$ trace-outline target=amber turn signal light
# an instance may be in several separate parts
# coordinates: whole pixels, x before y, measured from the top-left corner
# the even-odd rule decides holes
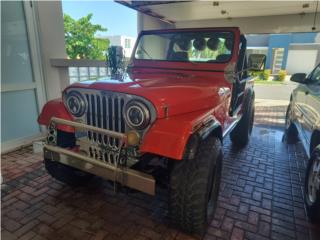
[[[127,144],[130,146],[138,146],[140,141],[140,137],[138,133],[139,132],[134,131],[130,131],[126,134],[127,136]]]

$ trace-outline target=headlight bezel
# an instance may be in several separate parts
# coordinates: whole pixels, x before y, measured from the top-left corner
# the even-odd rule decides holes
[[[69,92],[68,92],[65,94],[64,99],[65,105],[68,110],[73,116],[78,118],[82,117],[85,113],[87,109],[87,103],[84,97],[80,92],[73,90]],[[75,112],[71,109],[70,104],[69,105],[71,99],[75,99],[77,102],[78,100],[79,108],[77,112]]]
[[[124,113],[123,114],[127,125],[131,128],[137,130],[143,130],[147,128],[150,124],[151,120],[151,114],[150,110],[146,104],[141,101],[140,101],[136,99],[132,99],[134,100],[130,100],[126,105],[124,109]],[[143,117],[143,118],[140,122],[139,120],[139,124],[135,124],[130,118],[130,112],[128,112],[132,110],[139,110],[141,113]]]

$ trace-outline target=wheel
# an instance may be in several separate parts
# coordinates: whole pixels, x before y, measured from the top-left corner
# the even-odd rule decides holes
[[[186,232],[203,236],[206,230],[214,215],[218,197],[222,167],[222,151],[221,142],[218,138],[211,136],[199,144],[196,155],[194,159],[186,159],[179,161],[172,161],[173,163],[170,175],[169,194],[169,217],[173,225],[174,225]]]
[[[245,102],[243,115],[242,116],[240,120],[236,126],[231,132],[230,134],[230,138],[234,146],[241,148],[247,145],[249,141],[250,136],[252,132],[254,119],[254,93],[251,97],[249,96]]]
[[[81,186],[87,183],[93,176],[92,174],[84,172],[75,168],[62,164],[58,162],[47,159],[44,159],[45,168],[50,175],[56,179],[71,186]]]
[[[47,159],[44,159],[44,164],[47,171],[51,176],[58,180],[71,186],[81,186],[87,183],[94,175],[60,163],[58,162]],[[74,147],[75,143],[75,138],[73,133],[70,133],[58,130],[57,133],[57,146],[64,148]]]
[[[311,222],[318,222],[320,219],[320,188],[319,190],[320,184],[320,145],[318,145],[313,152],[309,160],[306,173],[305,182],[304,195],[307,212],[307,213]]]
[[[298,142],[299,140],[298,135],[298,131],[295,125],[291,122],[290,118],[292,110],[291,106],[291,102],[288,106],[286,113],[285,124],[285,130],[284,137],[287,143],[290,144],[294,144]]]

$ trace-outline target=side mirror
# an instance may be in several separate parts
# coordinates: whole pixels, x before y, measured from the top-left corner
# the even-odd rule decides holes
[[[250,71],[263,71],[265,70],[266,60],[266,55],[262,54],[250,54],[248,60],[248,67]]]
[[[299,83],[304,83],[306,82],[306,78],[307,74],[303,73],[296,73],[292,75],[290,79],[291,81]]]

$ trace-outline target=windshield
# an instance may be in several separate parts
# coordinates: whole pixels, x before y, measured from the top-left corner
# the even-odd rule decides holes
[[[223,63],[227,62],[231,59],[234,40],[233,33],[231,32],[214,31],[192,32],[183,32],[160,33],[149,33],[143,34],[140,38],[134,55],[135,59],[150,60],[174,61],[185,62],[200,62]]]

